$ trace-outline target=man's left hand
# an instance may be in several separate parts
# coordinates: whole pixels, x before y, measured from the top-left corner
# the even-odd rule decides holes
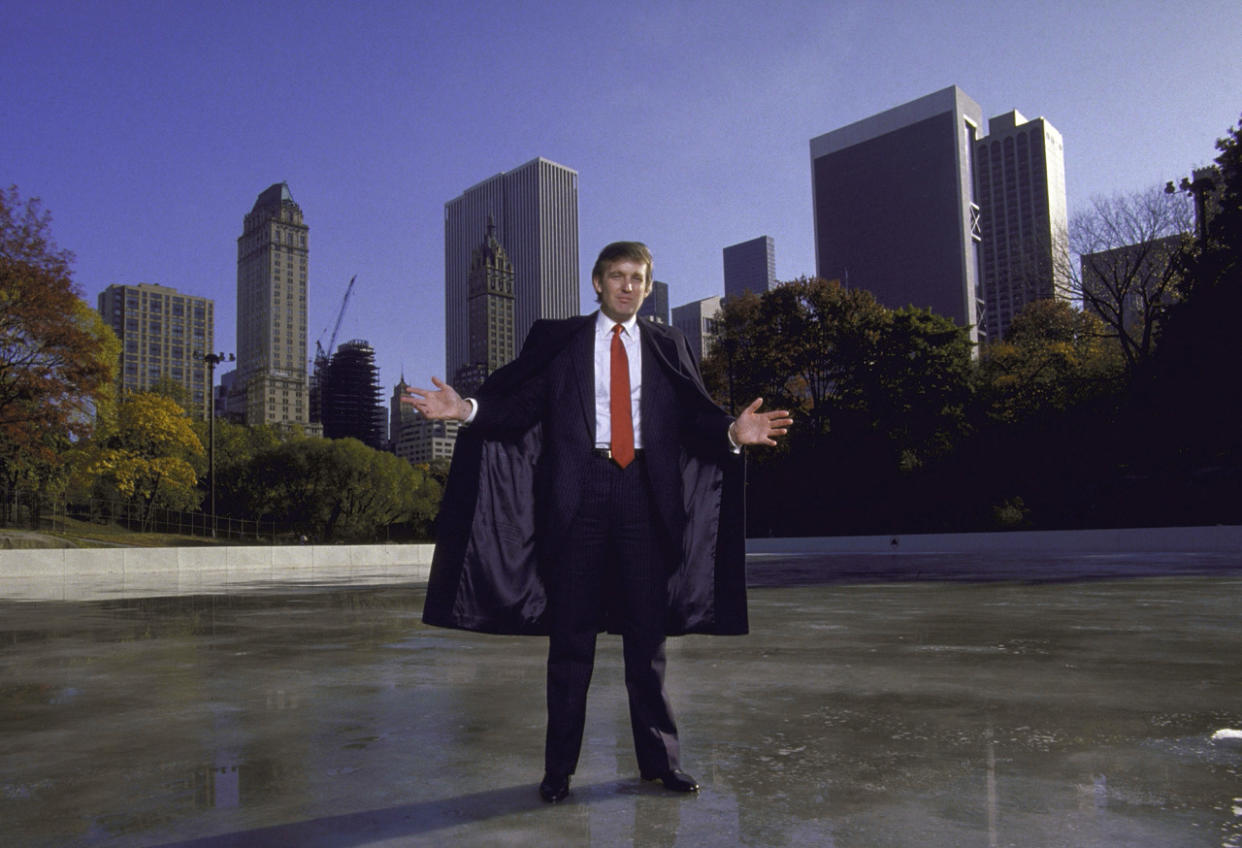
[[[737,445],[776,445],[775,437],[785,435],[793,421],[788,410],[779,410],[764,412],[757,411],[762,404],[762,398],[756,398],[738,417],[730,427],[730,434]]]

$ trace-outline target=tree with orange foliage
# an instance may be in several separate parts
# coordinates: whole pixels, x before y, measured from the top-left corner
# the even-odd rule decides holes
[[[91,432],[97,409],[112,399],[120,343],[98,315],[82,301],[69,273],[73,254],[56,246],[50,236],[50,217],[36,197],[23,201],[16,186],[0,190],[0,498],[0,524],[11,520],[10,508],[15,488],[44,489],[63,467],[68,446]]]
[[[141,509],[144,528],[149,521],[155,507],[185,510],[197,508],[199,495],[194,463],[205,451],[194,431],[185,410],[169,397],[149,392],[129,393],[118,405],[114,421],[107,421],[88,452],[89,461],[84,470],[95,481],[95,490],[109,497],[118,496]]]

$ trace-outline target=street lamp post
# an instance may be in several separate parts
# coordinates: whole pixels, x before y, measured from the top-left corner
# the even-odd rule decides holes
[[[209,482],[209,507],[211,518],[211,537],[216,538],[215,476],[214,467],[214,440],[215,396],[214,369],[216,365],[225,361],[231,362],[235,360],[235,355],[231,353],[227,354],[220,352],[203,355],[202,360],[207,364],[209,371],[208,391],[209,397],[209,417],[208,421],[209,431],[209,466],[208,470]]]
[[[1208,213],[1207,196],[1215,191],[1219,180],[1219,171],[1213,167],[1193,169],[1191,177],[1183,177],[1177,186],[1170,180],[1165,187],[1166,193],[1171,194],[1180,191],[1193,196],[1196,216],[1196,229],[1201,249],[1206,249],[1208,236]]]

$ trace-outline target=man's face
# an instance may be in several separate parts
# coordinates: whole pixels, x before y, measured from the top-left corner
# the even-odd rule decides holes
[[[646,284],[648,263],[621,258],[605,267],[602,277],[594,277],[592,281],[595,289],[600,296],[600,305],[602,313],[612,320],[621,323],[635,316],[647,294]]]

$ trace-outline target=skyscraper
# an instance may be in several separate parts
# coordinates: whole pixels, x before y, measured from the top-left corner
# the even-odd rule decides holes
[[[354,438],[376,449],[382,449],[386,440],[387,425],[385,411],[382,405],[382,391],[373,348],[366,340],[356,339],[341,344],[333,355],[323,380],[322,403],[322,415],[323,435],[328,438]]]
[[[278,182],[261,193],[244,221],[243,234],[238,241],[237,304],[238,392],[244,392],[245,422],[251,426],[269,423],[305,431],[309,426],[306,329],[307,325],[308,228],[303,222],[302,210],[293,200],[287,184]]]
[[[535,319],[570,317],[579,313],[579,300],[577,172],[543,158],[537,158],[513,170],[496,175],[472,187],[445,204],[446,374],[451,375],[470,362],[469,277],[471,258],[491,217],[495,227],[494,236],[512,261],[514,276],[514,342],[519,349]]]
[[[203,356],[214,351],[214,302],[207,298],[183,294],[170,287],[142,283],[137,285],[111,285],[98,295],[97,306],[103,320],[111,326],[123,345],[117,383],[122,393],[148,390],[163,379],[185,388],[187,399],[200,418],[206,419],[210,406],[209,370]]]
[[[468,317],[469,361],[451,376],[456,389],[469,395],[474,393],[491,372],[513,360],[516,354],[514,326],[515,297],[513,264],[496,238],[494,222],[489,216],[486,236],[472,254],[468,282]]]
[[[737,296],[748,290],[756,294],[762,294],[772,288],[776,283],[774,241],[770,236],[761,236],[751,240],[725,247],[723,251],[724,288],[726,298]]]
[[[676,307],[672,311],[673,326],[684,333],[696,358],[700,360],[709,353],[716,336],[716,327],[722,300],[721,296],[713,296]]]
[[[986,310],[984,324],[989,339],[1004,339],[1014,316],[1033,300],[1067,295],[1066,274],[1069,264],[1065,175],[1062,140],[1058,131],[1043,118],[1027,120],[1016,110],[989,119],[987,136],[976,143],[976,183],[981,225],[980,276]]]
[[[398,383],[394,386],[389,406],[389,428],[390,448],[395,454],[405,423],[419,414],[414,406],[414,397],[409,391],[411,387],[405,382],[403,373]]]
[[[983,313],[978,279],[979,209],[973,199],[973,159],[982,119],[980,105],[953,86],[817,137],[810,141],[817,275],[851,287],[867,289],[886,307],[928,307],[964,326],[976,327]]]
[[[640,317],[646,317],[658,323],[669,325],[669,313],[668,284],[658,280],[652,280],[652,292],[643,301],[637,313]]]

